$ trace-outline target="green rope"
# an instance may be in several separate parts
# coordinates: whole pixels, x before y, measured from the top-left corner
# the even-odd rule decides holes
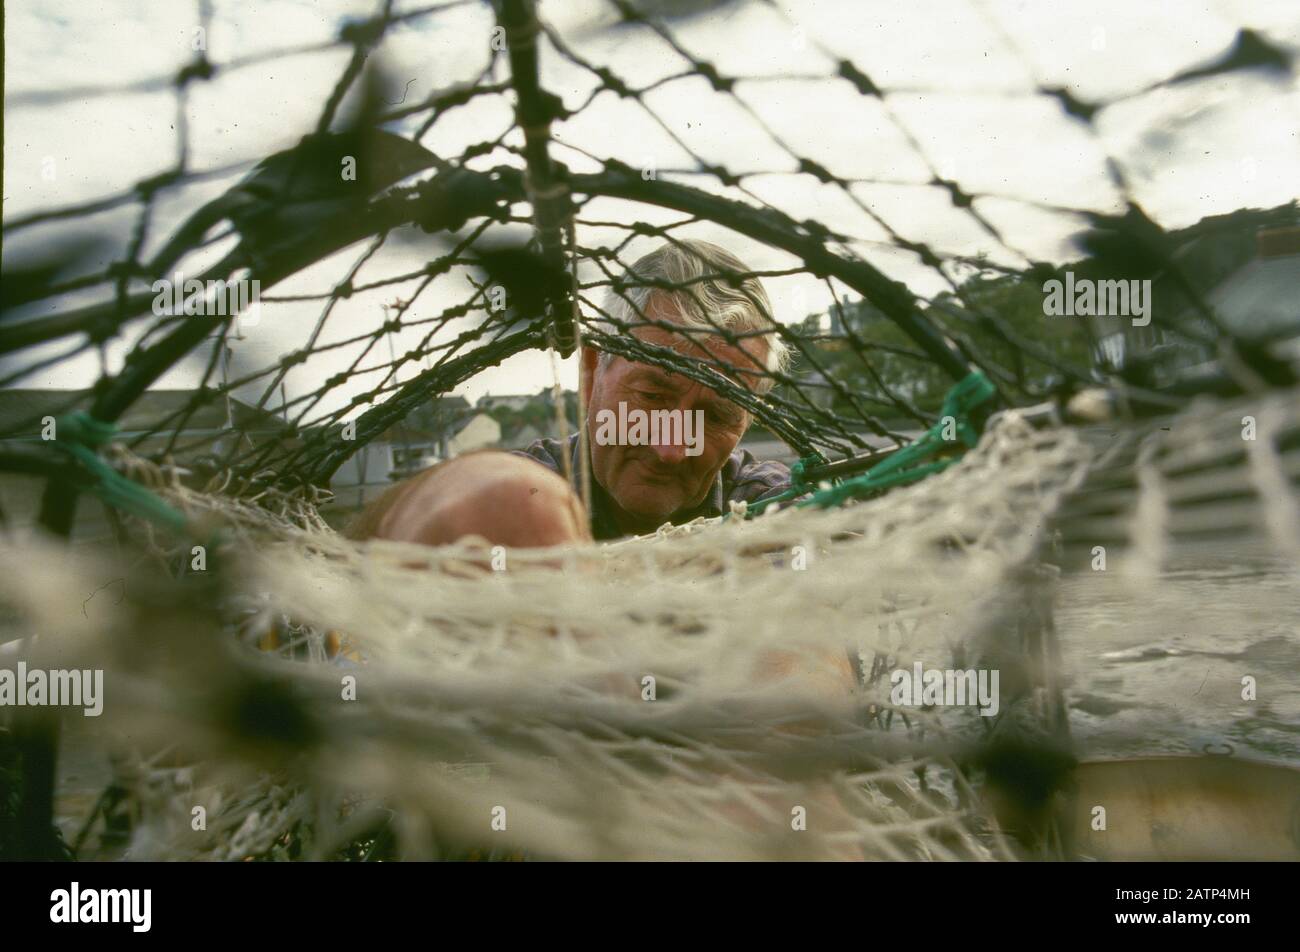
[[[747,514],[756,516],[771,505],[805,496],[795,506],[825,508],[842,505],[849,500],[866,497],[892,487],[916,481],[944,469],[959,459],[966,449],[973,448],[978,441],[979,431],[970,419],[971,412],[994,396],[995,388],[981,371],[973,371],[949,390],[942,404],[939,420],[916,441],[900,449],[860,476],[845,480],[838,485],[819,490],[804,480],[804,471],[819,461],[811,457],[802,458],[791,467],[791,489],[750,506]],[[934,460],[929,459],[941,453],[951,453],[955,446],[961,448],[957,454]],[[951,438],[944,434],[951,429]]]
[[[808,467],[823,465],[827,462],[824,456],[817,453],[801,458],[791,465],[791,488],[777,495],[753,504],[747,509],[747,515],[751,516],[758,515],[769,506],[795,499],[808,493],[814,488],[804,475]]]
[[[121,475],[100,457],[98,449],[112,440],[116,433],[115,425],[98,419],[83,411],[76,411],[57,418],[55,422],[56,443],[73,457],[95,477],[96,482],[87,489],[112,507],[180,532],[186,531],[188,524],[187,517],[149,489]]]

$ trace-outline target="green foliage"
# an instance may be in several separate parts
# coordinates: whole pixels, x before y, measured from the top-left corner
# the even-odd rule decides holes
[[[1022,382],[1018,390],[1040,391],[1058,371],[1048,362],[1027,354],[1023,344],[1029,341],[1052,359],[1086,372],[1092,367],[1093,330],[1085,321],[1049,317],[1044,314],[1042,283],[1036,276],[981,272],[961,283],[959,294],[944,292],[921,310],[925,318],[958,343]],[[889,420],[907,416],[888,395],[892,394],[929,415],[937,411],[953,380],[918,351],[916,345],[894,322],[866,301],[849,302],[832,314],[809,317],[799,328],[800,335],[820,335],[824,338],[810,348],[818,365],[857,396],[863,406]],[[848,417],[856,416],[848,400],[838,395],[831,404],[834,411]],[[796,375],[813,371],[813,361],[803,356],[793,368]]]
[[[508,440],[515,434],[530,426],[541,433],[549,433],[555,429],[556,413],[554,403],[548,391],[544,391],[518,410],[504,405],[490,408],[485,412],[501,426],[504,439]],[[573,391],[564,391],[563,395],[566,415],[572,426],[576,426],[577,412],[577,394]]]
[[[1185,363],[1209,358],[1210,350],[1172,332],[1179,327],[1209,335],[1210,329],[1196,316],[1188,286],[1205,296],[1255,255],[1256,234],[1261,227],[1295,224],[1299,213],[1294,202],[1268,210],[1242,209],[1159,235],[1166,255],[1177,262],[1178,275],[1172,275],[1160,256],[1142,255],[1116,220],[1092,235],[1090,256],[1054,269],[1040,266],[1017,274],[983,268],[960,282],[957,293],[945,291],[920,308],[922,315],[966,353],[992,369],[995,382],[1012,403],[1034,402],[1058,379],[1071,373],[1086,378],[1099,373],[1097,342],[1122,331],[1128,359],[1162,349]],[[855,300],[824,314],[810,316],[793,330],[802,338],[820,338],[806,345],[813,357],[799,356],[791,375],[813,384],[819,383],[819,368],[856,396],[862,408],[893,424],[909,416],[888,397],[890,392],[924,413],[933,414],[954,381],[918,352],[916,344],[871,303]],[[1152,312],[1159,317],[1150,328],[1134,329],[1121,317],[1046,316],[1044,282],[1068,272],[1095,281],[1123,279],[1152,280]],[[837,394],[828,408],[852,421],[861,418],[851,401]],[[788,386],[777,392],[792,399]]]

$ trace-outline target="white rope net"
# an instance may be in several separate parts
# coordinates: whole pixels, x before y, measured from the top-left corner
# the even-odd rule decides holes
[[[202,526],[224,528],[203,572],[166,570],[192,561],[194,550],[151,546],[112,553],[8,541],[1,587],[10,623],[41,634],[39,652],[105,668],[105,715],[90,728],[115,749],[117,797],[134,813],[123,855],[144,859],[525,857],[570,859],[1007,858],[1023,854],[984,804],[991,748],[1069,757],[1057,637],[1071,658],[1118,617],[1138,644],[1176,628],[1192,643],[1212,636],[1223,612],[1176,572],[1186,519],[1242,531],[1261,545],[1274,569],[1238,608],[1272,625],[1295,625],[1297,554],[1295,403],[1254,400],[1258,438],[1241,440],[1242,405],[1195,405],[1175,419],[1125,431],[1102,453],[1073,428],[1034,429],[1013,411],[997,418],[977,448],[943,473],[873,500],[826,511],[793,508],[751,519],[704,520],[621,543],[549,550],[491,550],[472,541],[440,548],[348,541],[329,529],[305,501],[269,494],[255,501],[193,491],[149,464],[117,458]],[[998,670],[998,711],[983,717],[974,706],[894,704],[890,672],[922,668]],[[1123,537],[1106,571],[1070,569],[1070,550],[1114,529]],[[102,589],[107,578],[124,579],[121,599],[79,604],[61,593]],[[1230,501],[1185,509],[1185,502],[1210,488]],[[857,687],[844,687],[845,654],[862,661]],[[1115,526],[1096,514],[1094,483],[1113,507]]]

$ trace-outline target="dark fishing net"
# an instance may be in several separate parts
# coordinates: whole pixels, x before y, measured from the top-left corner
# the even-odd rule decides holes
[[[1107,207],[1076,207],[964,173],[906,118],[909,104],[964,92],[891,83],[809,35],[774,3],[738,5],[798,40],[804,66],[758,74],[705,56],[673,9],[615,0],[602,20],[563,33],[527,0],[401,8],[390,2],[322,45],[225,58],[202,49],[179,73],[126,87],[17,93],[11,109],[166,89],[176,98],[176,163],[100,201],[5,218],[6,247],[49,233],[48,251],[6,271],[1,382],[16,393],[77,361],[92,361],[89,388],[11,400],[0,468],[43,479],[38,521],[65,536],[92,494],[108,500],[115,539],[135,581],[99,630],[116,633],[100,660],[122,685],[124,718],[186,725],[176,767],[133,751],[119,798],[137,810],[128,840],[138,856],[450,856],[448,843],[482,844],[497,805],[515,810],[510,848],[563,857],[827,855],[1001,857],[1013,854],[972,786],[988,780],[1013,792],[1028,841],[1056,856],[1069,849],[1041,814],[1071,761],[1052,608],[1053,569],[1104,545],[1136,548],[1132,572],[1154,591],[1186,510],[1184,429],[1160,429],[1196,395],[1244,402],[1179,418],[1215,430],[1199,530],[1258,535],[1295,517],[1296,443],[1294,353],[1276,331],[1237,324],[1215,308],[1206,244],[1218,234],[1294,227],[1296,204],[1167,229],[1142,210],[1125,163],[1109,154],[1098,126],[1110,111],[1141,97],[1228,80],[1284,96],[1295,51],[1265,33],[1242,27],[1220,55],[1132,92],[1091,99],[1045,78],[994,10],[977,2],[965,12],[1030,81],[969,95],[1055,108],[1072,138],[1089,146]],[[574,555],[559,583],[544,558],[521,555],[504,595],[474,571],[474,549],[423,555],[345,544],[318,516],[333,475],[361,449],[466,382],[532,353],[568,358],[584,345],[695,379],[742,406],[799,460],[800,490],[825,492],[820,506]],[[329,55],[350,54],[312,130],[209,200],[210,186],[246,168],[195,168],[190,140],[192,95],[291,53]],[[796,82],[907,154],[904,171],[858,178],[816,143],[798,140],[763,97],[776,81]],[[387,45],[440,18],[475,24],[485,57],[473,78],[401,103],[384,63]],[[862,705],[830,712],[745,683],[741,672],[773,646],[812,653],[849,648],[862,663]],[[999,667],[1006,675],[1001,714],[895,710],[887,673],[915,661],[946,668]],[[1045,288],[1064,281],[1151,282],[1150,320],[1045,316]],[[702,321],[685,333],[735,344],[776,337],[791,359],[738,367],[653,342],[651,329],[679,331],[645,292],[671,292]],[[926,448],[950,415],[964,437],[941,450],[940,475],[877,500],[895,482],[851,482],[904,447]],[[684,130],[664,98],[695,99],[761,142],[772,166],[747,163]],[[238,634],[266,650],[251,661],[205,648],[151,689],[140,647],[181,629],[187,646]],[[709,257],[699,277],[678,283],[637,273],[638,258],[664,241],[699,256],[701,233],[762,268]],[[55,750],[55,730],[26,724],[26,824],[52,809],[38,754]],[[633,35],[669,67],[634,81],[600,60],[613,35]],[[17,573],[8,588],[19,634],[68,615]],[[24,561],[77,591],[106,568],[40,546]],[[663,160],[642,161],[601,131],[611,111],[658,133]],[[652,671],[673,687],[664,712],[592,686]],[[741,333],[712,321],[707,303],[721,293],[750,297],[770,326]],[[1078,235],[1078,257],[1051,264],[1028,235],[1028,211]],[[896,194],[954,216],[945,236],[915,233]],[[823,802],[838,795],[811,842],[789,838],[791,807]],[[835,568],[767,582],[797,545]],[[340,715],[336,682],[349,651],[367,689]],[[716,574],[742,607],[722,614],[690,593]],[[1101,422],[1127,434],[1107,455],[1068,425]],[[114,249],[107,267],[67,236],[80,221]],[[213,568],[195,596],[189,555],[196,540],[213,552]],[[1263,444],[1224,438],[1237,415],[1261,417]],[[106,793],[86,824],[105,845],[116,805]],[[185,817],[200,799],[221,822],[191,838]],[[180,402],[152,396],[176,378],[191,384]],[[223,671],[220,690],[186,692],[211,670]],[[1296,554],[1284,531],[1268,537],[1291,567]],[[288,749],[298,751],[283,776],[266,771]],[[437,582],[411,583],[412,559]],[[111,474],[89,462],[107,445]],[[129,223],[125,239],[99,222]]]

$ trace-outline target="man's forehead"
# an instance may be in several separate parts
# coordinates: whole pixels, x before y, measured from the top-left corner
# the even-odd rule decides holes
[[[739,345],[730,344],[721,338],[696,328],[673,331],[654,326],[633,328],[631,333],[645,342],[674,350],[684,355],[707,363],[733,379],[742,378],[752,388],[764,373],[762,358],[767,343],[757,339],[742,340]],[[638,372],[651,371],[654,376],[667,379],[668,374],[652,365],[632,361]]]

